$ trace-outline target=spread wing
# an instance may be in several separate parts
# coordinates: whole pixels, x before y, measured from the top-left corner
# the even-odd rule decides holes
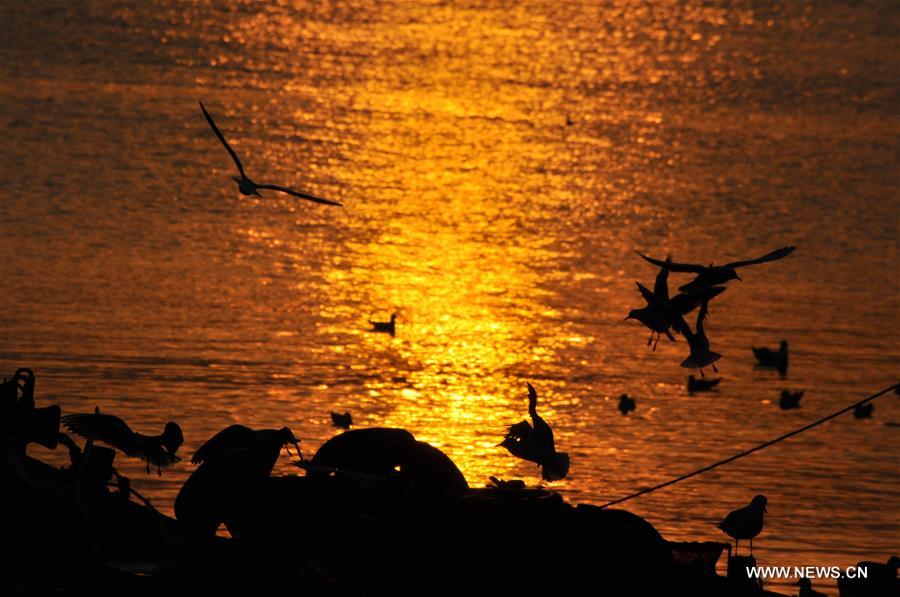
[[[527,421],[524,420],[520,422],[509,426],[505,435],[506,440],[507,439],[523,440],[532,434],[533,430],[531,426]]]
[[[204,115],[216,135],[229,153],[236,165],[243,179],[245,176],[244,169],[236,153],[227,142],[224,136],[215,123],[212,118],[203,105],[202,102],[199,102]]]
[[[711,300],[726,290],[725,286],[712,286],[710,287],[703,287],[694,292],[685,294],[681,293],[671,299],[670,304],[674,310],[682,315],[686,315],[699,306],[702,302]]]
[[[669,266],[669,270],[673,272],[684,273],[700,273],[706,269],[706,267],[701,265],[693,264],[671,263]],[[659,267],[666,267],[666,261],[655,259],[642,254],[637,250],[638,255],[650,263]]]
[[[771,252],[761,257],[755,259],[735,262],[726,265],[725,267],[735,268],[764,263],[781,259],[786,257],[795,251],[796,247],[792,246],[787,246]]]
[[[656,278],[654,288],[654,294],[667,302],[669,300],[668,281],[668,277],[672,261],[671,260],[671,256],[669,255],[660,270]]]
[[[191,459],[192,464],[198,465],[220,455],[245,449],[254,444],[256,431],[242,425],[232,425],[219,432],[203,444],[194,454]]]
[[[296,197],[322,204],[338,206],[342,206],[342,204],[338,202],[326,199],[320,198],[316,196],[298,191],[282,186],[270,184],[257,184],[256,187],[260,189],[268,189],[283,192]]]
[[[142,457],[140,446],[136,439],[136,435],[130,427],[121,419],[113,415],[93,413],[95,414],[74,414],[63,416],[61,420],[68,430],[87,439],[94,439],[102,441],[112,446],[131,457]]]

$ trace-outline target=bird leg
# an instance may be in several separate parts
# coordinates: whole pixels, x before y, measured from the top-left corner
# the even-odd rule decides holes
[[[715,373],[718,373],[718,370],[714,363],[713,365],[712,363],[712,368]]]
[[[657,334],[656,340],[653,346],[653,351],[655,351],[658,343],[661,337],[661,335],[658,331]]]
[[[651,333],[648,339],[647,344],[648,347],[651,346],[653,339],[654,332],[652,330]]]

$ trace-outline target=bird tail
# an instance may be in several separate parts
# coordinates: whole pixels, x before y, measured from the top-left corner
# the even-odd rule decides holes
[[[568,473],[570,465],[570,459],[568,453],[557,453],[553,461],[542,465],[542,478],[547,481],[557,481],[565,478]]]
[[[704,350],[693,352],[681,363],[681,367],[695,369],[707,367],[712,364],[721,359],[721,354],[708,350]]]

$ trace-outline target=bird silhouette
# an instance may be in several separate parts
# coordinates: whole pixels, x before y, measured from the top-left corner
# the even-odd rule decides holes
[[[556,451],[553,432],[550,426],[537,413],[537,393],[533,386],[528,382],[529,404],[529,413],[532,420],[532,425],[525,420],[509,426],[503,440],[499,445],[507,449],[513,456],[536,463],[541,467],[543,480],[556,481],[565,478],[569,470],[570,462],[568,454]]]
[[[870,403],[857,405],[854,409],[854,416],[856,419],[871,418],[872,414],[874,410],[874,404]]]
[[[655,306],[650,304],[642,308],[631,310],[625,320],[634,319],[640,322],[652,332],[647,342],[647,346],[653,345],[654,351],[662,333],[672,341],[676,341],[671,332],[672,322],[666,317],[664,312]],[[680,293],[669,300],[669,304],[674,312],[684,316],[688,314],[702,304],[704,301],[708,302],[726,290],[722,285],[703,289],[695,293],[689,294]],[[656,335],[656,343],[654,343],[654,335]]]
[[[163,469],[181,460],[176,454],[184,439],[180,426],[172,421],[167,422],[162,434],[154,436],[145,435],[135,432],[119,417],[101,413],[98,406],[93,414],[81,413],[63,416],[62,421],[68,430],[87,439],[100,440],[117,449],[127,456],[137,458],[146,462],[148,475],[152,466],[156,467],[159,475]]]
[[[724,532],[735,540],[735,552],[737,550],[740,539],[750,540],[750,552],[752,556],[752,540],[763,530],[763,521],[764,515],[767,511],[767,498],[763,495],[756,495],[751,501],[749,505],[731,512],[717,526]]]
[[[388,322],[373,321],[371,320],[368,322],[373,326],[371,331],[376,332],[388,333],[392,336],[395,336],[397,314],[393,313]]]
[[[281,192],[306,200],[322,204],[338,206],[343,205],[338,202],[322,198],[286,187],[272,184],[257,184],[246,175],[242,164],[234,149],[230,146],[206,109],[203,104],[199,102],[204,116],[218,138],[229,153],[241,176],[231,177],[237,182],[239,191],[243,195],[253,195],[262,197],[258,189],[266,189]]]
[[[713,379],[696,378],[694,375],[689,375],[687,383],[687,389],[689,394],[693,394],[693,393],[712,390],[721,382],[721,378]]]
[[[688,341],[690,352],[689,356],[680,364],[684,368],[696,368],[700,370],[701,377],[705,377],[703,367],[711,366],[714,372],[718,372],[715,363],[721,358],[720,354],[710,350],[710,344],[704,330],[703,323],[708,314],[708,304],[704,300],[699,310],[693,335],[682,317],[676,322],[677,326]]]
[[[726,283],[731,280],[741,280],[736,271],[739,268],[778,260],[786,257],[795,251],[795,247],[789,246],[771,252],[761,257],[755,259],[732,262],[721,266],[678,263],[669,263],[668,269],[673,272],[680,273],[697,273],[696,279],[678,288],[685,293],[691,293],[705,287],[710,287]],[[641,257],[652,264],[663,268],[666,262],[661,260],[652,258],[638,252]]]
[[[804,394],[803,390],[792,392],[784,388],[781,393],[779,404],[780,408],[784,410],[792,409],[800,407],[800,401]]]
[[[636,409],[636,403],[634,399],[629,397],[625,394],[621,394],[619,401],[618,408],[622,415],[626,415]]]
[[[331,412],[330,414],[333,426],[345,429],[349,429],[353,423],[351,414],[348,412],[343,413]]]
[[[783,375],[787,372],[788,366],[788,342],[782,339],[777,351],[766,348],[759,348],[753,347],[752,351],[760,367],[769,368],[775,368]]]
[[[226,460],[234,455],[245,456],[252,453],[259,458],[260,466],[271,468],[277,460],[283,446],[290,456],[289,446],[293,445],[298,453],[298,457],[302,460],[299,442],[289,428],[255,430],[239,424],[235,424],[224,429],[205,442],[194,454],[191,459],[192,464],[199,465],[205,463]]]

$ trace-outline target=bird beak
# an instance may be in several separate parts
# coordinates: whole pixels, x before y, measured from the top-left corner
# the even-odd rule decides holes
[[[298,455],[299,460],[302,461],[304,460],[301,450],[300,451],[299,440],[298,442],[294,442],[294,445]]]

